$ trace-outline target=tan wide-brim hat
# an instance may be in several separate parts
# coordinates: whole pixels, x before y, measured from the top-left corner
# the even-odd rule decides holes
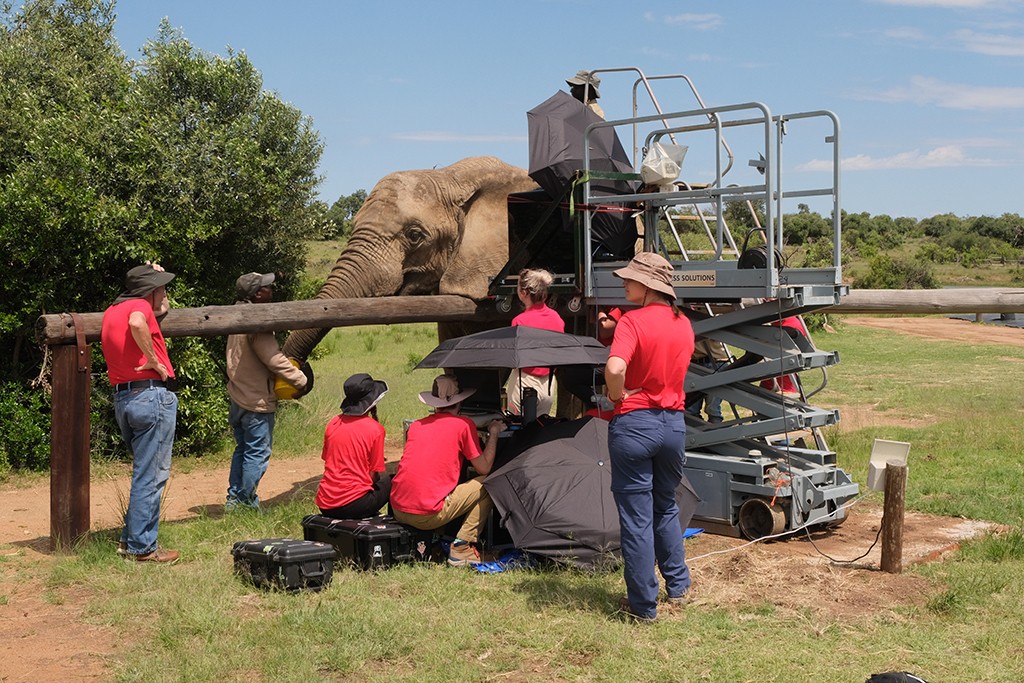
[[[431,392],[420,392],[418,396],[421,402],[431,407],[440,408],[451,406],[461,402],[476,392],[475,388],[459,391],[458,379],[451,375],[440,375],[434,380]]]
[[[566,79],[566,83],[571,86],[579,85],[580,86],[589,85],[589,90],[595,100],[601,97],[598,90],[601,81],[598,76],[586,70],[579,70],[571,79]]]
[[[677,295],[672,285],[673,267],[666,259],[659,255],[651,252],[642,252],[634,257],[626,267],[613,271],[613,275],[623,279],[635,281],[651,289],[665,294],[675,299]]]

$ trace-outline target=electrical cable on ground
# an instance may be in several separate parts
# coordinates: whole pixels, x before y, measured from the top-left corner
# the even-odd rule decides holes
[[[746,548],[755,544],[792,535],[804,530],[809,535],[809,527],[818,522],[808,523],[794,529],[754,539],[736,547],[713,551],[693,557],[687,557],[687,563],[691,564],[697,561],[711,556],[730,553]],[[868,555],[877,543],[880,536],[881,527],[875,540],[864,554],[849,560],[841,560],[833,558],[822,551],[811,541],[815,551],[836,564],[850,564],[859,560]],[[837,512],[851,507],[872,493],[870,491],[837,508]]]

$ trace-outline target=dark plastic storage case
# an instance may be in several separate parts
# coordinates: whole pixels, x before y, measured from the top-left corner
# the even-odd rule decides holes
[[[358,520],[348,520],[336,519],[317,514],[306,515],[302,522],[305,539],[332,544],[337,551],[337,562],[346,562],[358,568],[366,570],[386,568],[398,563],[426,559],[429,554],[429,543],[415,541],[409,528],[398,523],[391,517],[381,516]]]
[[[235,573],[250,579],[255,586],[266,589],[278,589],[294,592],[302,590],[319,591],[328,586],[331,582],[336,551],[331,545],[312,541],[283,538],[237,541],[232,548]]]

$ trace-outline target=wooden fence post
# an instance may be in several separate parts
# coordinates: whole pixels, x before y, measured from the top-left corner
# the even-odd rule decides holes
[[[905,463],[890,461],[886,467],[886,474],[882,523],[881,569],[886,572],[898,574],[902,572],[902,555],[903,545],[902,541],[904,520],[907,473],[908,469]]]
[[[59,345],[53,347],[50,488],[50,528],[51,544],[54,550],[71,549],[90,529],[90,426],[91,352],[84,336],[84,325],[75,325],[80,331],[77,345]]]

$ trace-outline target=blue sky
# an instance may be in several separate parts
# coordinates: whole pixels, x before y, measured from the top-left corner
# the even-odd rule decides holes
[[[842,205],[846,211],[921,218],[947,212],[967,216],[1024,213],[1024,0],[740,0],[712,3],[687,0],[553,0],[410,2],[219,0],[119,0],[116,36],[126,55],[137,59],[164,17],[198,48],[210,53],[245,52],[264,77],[264,87],[310,116],[324,143],[321,198],[329,203],[360,188],[368,190],[389,171],[444,166],[467,156],[490,155],[527,167],[527,110],[551,96],[576,70],[636,67],[648,76],[686,74],[709,106],[760,101],[775,114],[819,110],[833,111],[841,121]],[[786,143],[786,186],[819,186],[810,176],[826,156],[813,127],[808,142]],[[601,102],[609,120],[629,116],[634,72],[602,73]],[[688,90],[678,85],[654,91],[666,112],[697,108]],[[683,178],[696,183],[710,168],[694,146],[684,165]],[[746,167],[745,150],[737,149],[737,167]]]

